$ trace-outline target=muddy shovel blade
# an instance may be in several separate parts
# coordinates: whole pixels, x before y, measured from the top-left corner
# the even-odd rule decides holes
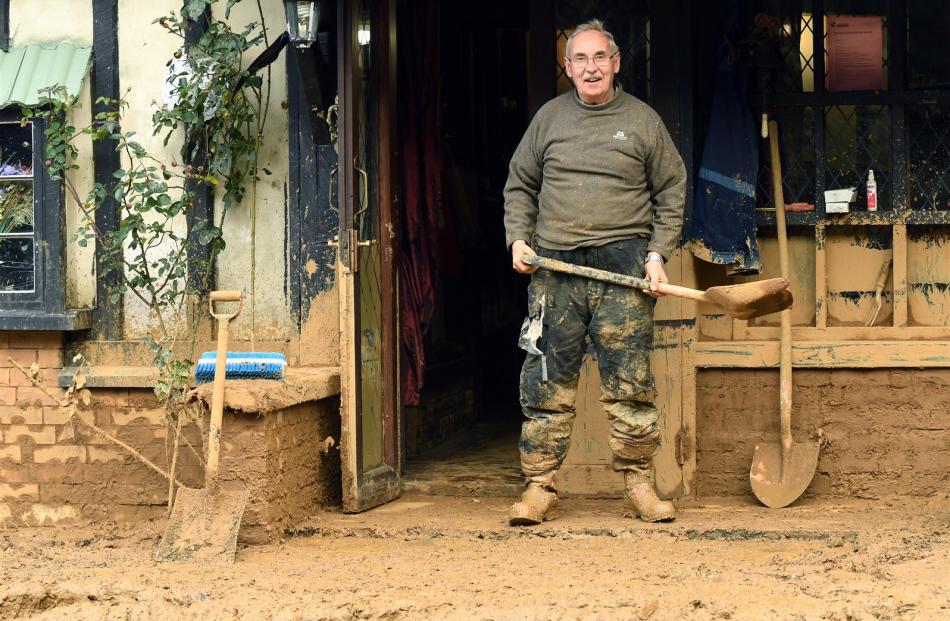
[[[213,563],[234,563],[238,533],[242,516],[249,496],[249,491],[229,491],[219,490],[214,494],[205,489],[179,488],[172,513],[155,557],[157,561]]]
[[[800,497],[812,480],[816,470],[819,452],[819,443],[809,443],[793,442],[783,456],[783,445],[779,442],[757,444],[750,470],[750,481],[753,492],[762,503],[771,508],[781,508],[787,506]]]
[[[733,285],[710,287],[705,293],[708,300],[724,309],[730,315],[738,319],[749,319],[781,311],[790,308],[793,304],[793,294],[788,290],[789,282],[783,278],[775,278],[765,280]]]

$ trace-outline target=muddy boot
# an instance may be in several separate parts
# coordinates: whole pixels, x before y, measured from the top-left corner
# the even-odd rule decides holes
[[[557,503],[557,496],[555,491],[535,482],[529,482],[519,501],[513,504],[510,511],[509,525],[535,525],[555,518],[554,510]]]
[[[634,518],[638,517],[642,520],[648,522],[668,522],[674,520],[676,515],[676,510],[673,503],[659,499],[654,489],[653,477],[649,474],[632,471],[624,471],[625,484],[624,509],[624,516]]]

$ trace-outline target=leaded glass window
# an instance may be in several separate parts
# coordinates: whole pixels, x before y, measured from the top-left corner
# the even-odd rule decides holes
[[[2,122],[0,126],[0,292],[33,292],[35,287],[35,249],[34,208],[32,123],[23,125],[16,122]]]

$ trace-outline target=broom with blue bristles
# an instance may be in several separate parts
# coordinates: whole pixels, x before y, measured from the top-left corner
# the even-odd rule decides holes
[[[273,352],[234,352],[228,351],[226,358],[226,379],[265,379],[280,380],[284,378],[287,363],[285,354]],[[213,381],[215,366],[215,352],[204,352],[199,359],[195,368],[195,377],[196,383],[205,383]]]
[[[277,352],[236,352],[228,351],[226,355],[225,368],[225,379],[261,379],[280,380],[284,379],[287,362],[285,355]],[[216,362],[216,351],[203,352],[195,365],[195,380],[197,384],[213,382]],[[254,348],[252,335],[252,349]]]

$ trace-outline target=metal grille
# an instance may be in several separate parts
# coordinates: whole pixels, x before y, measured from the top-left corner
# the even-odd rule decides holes
[[[622,2],[613,2],[606,0],[557,0],[557,45],[556,70],[558,94],[569,91],[572,86],[563,64],[567,40],[576,25],[595,18],[603,21],[607,30],[612,33],[620,50],[622,61],[617,80],[626,91],[644,101],[651,102],[651,67],[649,2],[645,0]]]
[[[950,206],[950,106],[933,104],[920,104],[906,107],[907,117],[906,129],[908,137],[908,164],[906,181],[908,205],[914,209],[942,209]]]
[[[814,204],[815,171],[814,107],[803,108],[782,108],[777,110],[774,116],[779,126],[779,144],[782,168],[784,198],[786,203],[802,202]],[[771,168],[769,142],[763,139],[760,144],[760,161],[757,191],[757,200],[759,208],[774,208],[771,181]]]
[[[825,183],[827,189],[858,187],[862,193],[869,170],[873,170],[878,188],[879,209],[884,210],[890,209],[891,149],[891,117],[889,106],[853,106],[839,105],[825,107],[824,112],[825,134]],[[858,201],[863,203],[863,195]]]

